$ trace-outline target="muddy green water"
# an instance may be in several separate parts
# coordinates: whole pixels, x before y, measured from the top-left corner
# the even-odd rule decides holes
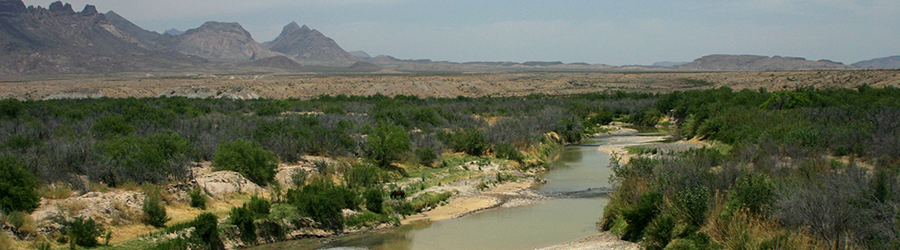
[[[390,231],[342,237],[329,242],[316,239],[299,240],[266,245],[253,248],[257,250],[270,249],[390,249],[414,250],[425,249],[534,249],[575,240],[599,233],[596,223],[602,215],[604,207],[608,200],[604,194],[587,192],[578,195],[556,198],[533,205],[511,208],[500,208],[455,219],[435,222],[426,221],[403,226]],[[608,177],[612,174],[608,167],[609,156],[597,149],[603,142],[604,137],[587,140],[582,144],[565,147],[557,160],[553,162],[554,168],[540,176],[547,180],[547,184],[538,187],[540,192],[552,194],[585,190],[591,188],[609,187]]]

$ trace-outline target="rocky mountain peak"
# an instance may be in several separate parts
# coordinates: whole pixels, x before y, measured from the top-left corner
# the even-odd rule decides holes
[[[94,5],[86,5],[82,11],[79,13],[84,16],[88,16],[97,15],[98,13],[97,9],[96,8]]]
[[[25,5],[22,0],[0,0],[0,13],[21,13],[26,11],[27,10]]]
[[[52,12],[58,14],[75,14],[75,12],[71,4],[67,3],[63,4],[61,1],[57,1],[50,4],[49,9]]]
[[[284,27],[282,32],[276,39],[265,45],[273,51],[280,52],[300,61],[314,61],[328,63],[354,61],[355,57],[345,51],[332,40],[317,30],[311,29],[307,25],[300,26],[295,22],[291,22]]]
[[[248,38],[252,38],[251,34],[247,31],[238,23],[220,22],[210,21],[205,23],[198,28],[189,30],[186,33],[211,32],[216,33],[234,33]]]

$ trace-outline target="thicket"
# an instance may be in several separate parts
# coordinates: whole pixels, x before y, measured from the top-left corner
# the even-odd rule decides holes
[[[400,161],[430,165],[438,161],[446,148],[478,155],[485,154],[493,147],[506,143],[524,150],[541,142],[549,132],[555,132],[568,142],[580,140],[585,128],[608,123],[613,116],[626,117],[654,106],[657,95],[613,92],[600,94],[569,96],[530,96],[523,98],[420,98],[413,96],[322,96],[309,100],[230,100],[174,98],[144,98],[20,101],[11,99],[0,101],[0,155],[14,157],[43,184],[63,182],[82,192],[88,189],[78,176],[85,176],[92,182],[102,182],[112,187],[130,183],[159,183],[190,178],[187,164],[192,161],[217,160],[216,152],[239,144],[254,152],[261,152],[269,166],[273,161],[294,162],[304,155],[339,157],[363,157],[381,166]],[[246,171],[247,176],[259,184],[266,184],[270,171]],[[485,117],[497,121],[488,123]]]
[[[677,92],[661,96],[655,106],[656,110],[670,110],[678,117],[681,136],[697,136],[730,144],[733,150],[701,149],[680,153],[659,153],[633,158],[627,164],[611,163],[614,173],[610,180],[617,188],[605,209],[601,227],[619,234],[626,240],[640,242],[646,249],[707,248],[748,249],[891,249],[900,247],[900,209],[900,155],[896,152],[900,144],[900,89],[889,87],[880,89],[861,86],[856,89],[821,89],[803,88],[775,92],[746,90],[735,92],[726,88],[701,91]],[[850,156],[844,162],[836,157]]]

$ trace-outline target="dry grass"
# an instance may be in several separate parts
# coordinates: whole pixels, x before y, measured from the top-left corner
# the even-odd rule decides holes
[[[59,210],[61,214],[66,214],[69,218],[76,217],[77,214],[88,206],[87,201],[81,200],[69,200],[64,202],[57,204]]]
[[[67,184],[59,182],[51,184],[47,186],[41,187],[39,192],[40,192],[43,198],[50,199],[65,199],[70,197],[73,195],[73,191],[71,187]]]
[[[738,210],[730,215],[724,214],[726,199],[724,195],[716,195],[716,203],[702,231],[708,234],[715,243],[726,249],[796,249],[800,250],[809,249],[826,249],[827,247],[813,237],[802,231],[788,231],[776,222],[751,213],[746,210]]]
[[[125,202],[119,201],[114,201],[112,204],[113,208],[118,211],[117,216],[114,216],[112,223],[114,225],[124,225],[133,223],[138,222],[143,218],[143,211],[139,210],[126,205]]]

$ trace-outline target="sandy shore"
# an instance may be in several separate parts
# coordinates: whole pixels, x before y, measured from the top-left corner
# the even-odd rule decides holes
[[[449,199],[446,205],[440,206],[428,211],[406,217],[400,224],[408,224],[414,221],[425,220],[437,221],[458,218],[467,215],[499,207],[513,207],[534,204],[539,201],[548,199],[530,189],[539,183],[532,178],[522,178],[514,182],[506,182],[483,191],[478,190],[476,186],[478,182],[473,180],[467,180],[455,182],[438,188],[442,190],[452,189],[457,191],[458,193]]]

